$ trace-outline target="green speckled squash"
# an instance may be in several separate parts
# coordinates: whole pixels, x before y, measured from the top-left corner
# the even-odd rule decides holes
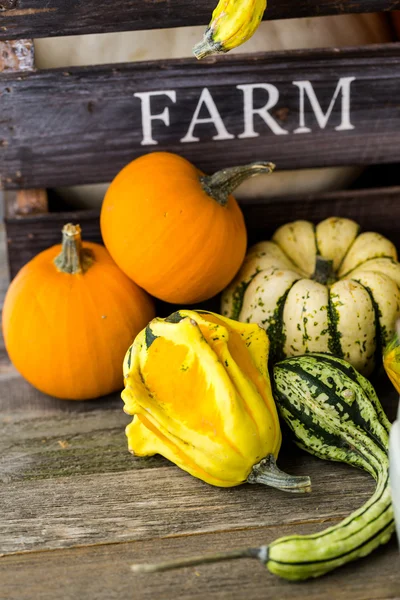
[[[350,219],[331,217],[315,226],[309,221],[296,221],[280,227],[269,241],[260,242],[251,248],[237,276],[222,296],[222,314],[238,321],[256,323],[266,329],[271,343],[271,358],[273,362],[288,357],[314,352],[330,353],[349,362],[362,374],[369,375],[394,332],[395,321],[400,315],[400,267],[395,246],[382,235],[372,232],[359,233],[359,225]]]

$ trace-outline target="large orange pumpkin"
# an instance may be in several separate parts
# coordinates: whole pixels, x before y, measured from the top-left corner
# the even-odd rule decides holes
[[[186,159],[172,153],[154,152],[143,156],[129,163],[115,178],[108,189],[101,209],[101,230],[106,247],[120,268],[133,280],[152,295],[167,302],[190,304],[208,299],[222,290],[234,277],[244,260],[247,239],[243,215],[231,192],[246,178],[260,172],[270,172],[274,167],[269,163],[259,163],[225,170],[208,177],[202,173]]]
[[[7,291],[3,311],[3,329],[6,348],[13,364],[23,377],[42,392],[64,399],[81,400],[98,397],[123,388],[122,362],[126,351],[139,331],[156,315],[152,299],[120,271],[104,247],[94,243],[81,242],[79,226],[69,225],[63,228],[63,244],[54,246],[39,254],[20,270]]]

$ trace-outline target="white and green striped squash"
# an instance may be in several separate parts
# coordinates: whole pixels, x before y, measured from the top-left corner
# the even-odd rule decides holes
[[[263,241],[250,248],[239,273],[222,295],[222,314],[238,321],[257,323],[267,331],[271,345],[271,361],[314,352],[330,353],[349,362],[361,373],[368,376],[372,372],[386,345],[393,335],[396,319],[400,317],[400,267],[395,246],[386,238],[375,232],[360,233],[358,224],[350,219],[331,217],[315,225],[310,222],[301,220],[282,225],[274,234],[271,241]]]

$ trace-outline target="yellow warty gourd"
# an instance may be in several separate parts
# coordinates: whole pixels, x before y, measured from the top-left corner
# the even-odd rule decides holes
[[[182,310],[165,319],[156,318],[138,335],[125,357],[124,365],[125,389],[122,394],[125,412],[135,417],[126,430],[129,450],[138,456],[162,455],[192,475],[216,486],[231,487],[247,482],[262,483],[290,491],[310,491],[310,478],[289,476],[278,469],[275,463],[281,444],[281,433],[267,368],[269,344],[266,333],[257,325],[239,323],[212,313]]]
[[[193,47],[193,52],[196,58],[200,59],[212,54],[225,53],[242,44],[251,38],[261,22],[266,6],[266,0],[220,0],[212,15],[211,21],[207,28],[202,41]]]

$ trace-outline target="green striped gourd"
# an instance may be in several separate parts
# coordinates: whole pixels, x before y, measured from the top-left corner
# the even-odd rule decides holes
[[[259,559],[273,573],[285,579],[296,581],[320,576],[355,559],[365,556],[389,540],[395,528],[389,483],[388,441],[390,425],[371,384],[348,363],[332,356],[320,354],[309,355],[285,359],[274,366],[274,394],[281,416],[295,434],[297,445],[322,459],[345,462],[365,470],[376,479],[376,491],[363,506],[339,523],[319,533],[308,535],[294,535],[281,538],[265,546],[151,565],[134,565],[134,571],[152,571],[246,557]]]
[[[292,430],[300,447],[323,459],[344,462],[363,469],[376,479],[376,491],[365,504],[340,523],[317,534],[282,538],[269,546],[267,565],[270,571],[288,579],[304,579],[321,575],[350,561],[366,555],[379,546],[389,540],[395,528],[389,483],[389,466],[388,453],[390,424],[385,415],[372,385],[345,361],[330,356],[317,354],[285,359],[274,366],[274,396],[281,416]]]
[[[350,219],[331,217],[315,226],[309,221],[297,221],[284,225],[277,230],[270,241],[260,242],[250,249],[238,274],[222,296],[222,314],[238,321],[256,323],[266,329],[271,342],[271,362],[311,352],[329,353],[348,361],[367,377],[381,358],[382,350],[393,335],[395,322],[400,315],[400,267],[395,246],[382,235],[372,232],[359,233],[359,225]]]

